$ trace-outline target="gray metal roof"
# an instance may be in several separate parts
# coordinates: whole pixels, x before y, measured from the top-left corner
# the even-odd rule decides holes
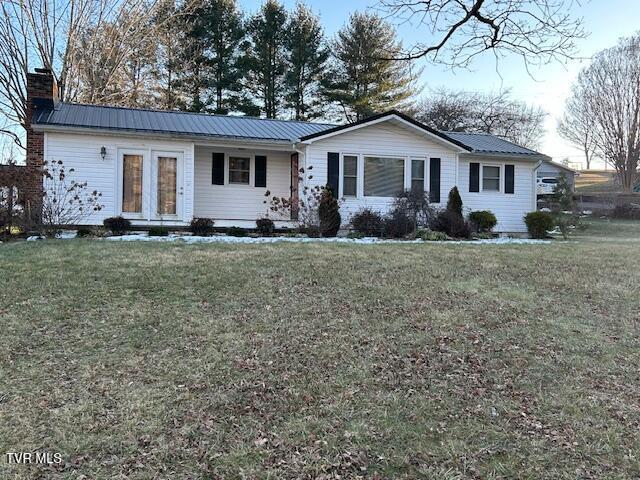
[[[64,103],[57,103],[53,110],[41,110],[35,115],[34,124],[45,125],[132,131],[137,132],[216,137],[237,138],[293,142],[303,136],[336,126],[329,124],[256,118],[250,117],[189,113],[187,112],[148,110],[117,107]]]
[[[45,126],[98,129],[191,136],[216,137],[284,142],[295,142],[302,138],[309,138],[326,131],[338,131],[351,125],[337,126],[333,124],[256,118],[255,117],[202,114],[174,111],[151,110],[66,103],[56,103],[53,110],[47,109],[37,110],[34,120],[35,124]],[[435,131],[399,112],[389,111],[366,119],[360,122],[365,124],[373,119],[389,115],[399,115],[415,124],[436,134],[475,153],[490,155],[545,156],[537,152],[489,134]]]
[[[483,153],[490,154],[511,155],[540,156],[545,156],[536,151],[518,145],[491,134],[477,133],[453,132],[441,132],[471,148],[473,153]]]

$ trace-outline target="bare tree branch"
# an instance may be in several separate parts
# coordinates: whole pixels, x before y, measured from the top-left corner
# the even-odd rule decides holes
[[[468,67],[473,58],[482,52],[493,50],[497,55],[512,54],[520,56],[526,64],[540,64],[555,60],[572,59],[576,52],[575,40],[585,36],[581,19],[574,19],[569,12],[575,0],[379,0],[380,6],[389,16],[417,27],[433,38],[428,42],[418,42],[395,59],[410,60],[428,57],[433,61],[454,67]]]

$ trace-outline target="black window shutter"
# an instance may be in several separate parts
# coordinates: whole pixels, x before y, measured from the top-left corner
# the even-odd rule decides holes
[[[256,155],[255,158],[255,182],[254,180],[255,187],[266,187],[267,169],[267,156],[260,156]]]
[[[339,169],[339,153],[333,152],[328,152],[327,156],[328,160],[327,173],[327,185],[332,191],[334,198],[338,196]]]
[[[429,201],[433,203],[439,203],[440,201],[441,170],[441,158],[430,158],[429,167]]]
[[[505,193],[510,194],[514,194],[514,165],[510,165],[506,164],[505,167]]]
[[[212,184],[217,185],[224,185],[224,153],[216,152],[212,152]]]
[[[479,192],[480,181],[479,177],[480,171],[480,163],[469,163],[469,192]]]

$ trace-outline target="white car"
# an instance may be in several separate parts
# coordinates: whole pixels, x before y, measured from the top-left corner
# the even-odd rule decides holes
[[[548,195],[553,194],[558,182],[557,178],[553,177],[538,177],[536,183],[536,191],[537,195]]]

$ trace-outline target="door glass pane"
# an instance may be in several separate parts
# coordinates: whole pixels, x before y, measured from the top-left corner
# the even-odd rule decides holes
[[[370,157],[365,157],[364,162],[364,192],[365,196],[372,196],[391,197],[404,190],[404,159],[398,158]]]
[[[175,157],[158,157],[157,180],[157,210],[159,214],[176,214],[177,160]]]
[[[142,177],[143,157],[140,155],[123,155],[123,188],[122,211],[130,213],[141,213],[142,209]]]

